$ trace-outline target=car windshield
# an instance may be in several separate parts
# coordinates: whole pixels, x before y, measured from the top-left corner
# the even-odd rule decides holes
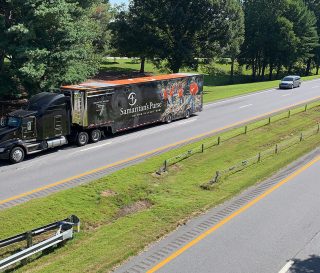
[[[12,127],[19,127],[21,123],[21,119],[16,117],[8,117],[7,124],[7,126]]]
[[[291,77],[286,77],[281,81],[293,81],[293,78]]]

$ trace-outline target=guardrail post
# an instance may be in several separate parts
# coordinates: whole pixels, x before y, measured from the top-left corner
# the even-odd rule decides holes
[[[204,144],[202,144],[201,147],[201,152],[204,153]]]
[[[271,117],[269,117],[268,122],[268,124],[271,124]]]
[[[217,142],[218,145],[220,145],[221,141],[221,137],[219,135]]]
[[[308,107],[308,104],[306,104],[305,107],[304,112],[306,112]]]
[[[320,131],[320,124],[318,122],[317,127],[317,133],[319,133]]]
[[[258,163],[261,162],[261,152],[259,152],[258,157]]]
[[[275,154],[278,154],[278,144],[276,144],[275,149]]]
[[[292,117],[291,116],[291,110],[289,110],[288,113],[288,118]]]
[[[300,138],[300,143],[303,139],[303,133],[301,133]]]
[[[244,129],[244,134],[247,134],[248,128],[247,124]]]

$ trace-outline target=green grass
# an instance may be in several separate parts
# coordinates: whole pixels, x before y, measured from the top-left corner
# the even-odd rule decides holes
[[[296,135],[320,121],[319,115],[320,107],[295,115],[289,119],[284,119],[250,132],[246,135],[241,135],[194,156],[170,168],[168,174],[159,178],[153,175],[165,159],[199,146],[200,143],[194,143],[152,158],[140,164],[119,171],[91,183],[57,193],[45,198],[36,199],[18,206],[0,212],[0,230],[1,238],[16,234],[47,223],[62,219],[69,215],[74,214],[80,217],[82,224],[82,232],[62,248],[57,249],[48,255],[42,257],[23,267],[19,268],[16,272],[105,272],[111,269],[116,264],[137,253],[150,243],[167,234],[189,218],[232,197],[246,188],[264,179],[289,163],[315,148],[320,144],[319,135],[308,138],[301,144],[288,149],[276,156],[265,160],[262,164],[258,164],[229,177],[218,185],[213,191],[202,190],[199,186],[211,179],[216,170],[224,169],[273,145],[282,139],[292,135]],[[126,206],[133,204],[140,200],[147,200],[152,204],[151,208],[119,218]],[[105,197],[101,193],[110,189],[118,195]],[[216,137],[207,138],[206,142],[216,141]]]
[[[212,76],[204,73],[203,66],[200,66],[198,71],[183,70],[180,72],[190,72],[201,73],[205,75],[204,98],[205,103],[211,102],[236,96],[243,95],[263,90],[278,87],[279,80],[258,82],[250,83],[251,78],[250,76],[251,70],[243,70],[241,75],[236,75],[235,80],[236,84],[229,85],[229,79],[230,64],[214,64],[223,72],[219,75]],[[122,73],[123,72],[137,72],[140,68],[140,64],[137,62],[133,62],[129,59],[116,59],[116,63],[113,63],[113,60],[110,59],[102,65],[102,70]],[[162,72],[158,70],[148,61],[145,68],[146,72],[158,74]],[[304,81],[320,78],[320,75],[316,75],[302,78]]]

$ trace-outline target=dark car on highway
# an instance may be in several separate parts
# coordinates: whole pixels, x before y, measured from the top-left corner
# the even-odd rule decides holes
[[[296,87],[300,87],[301,85],[301,77],[299,76],[286,76],[286,77],[282,79],[279,85],[279,88],[282,89],[292,89]]]

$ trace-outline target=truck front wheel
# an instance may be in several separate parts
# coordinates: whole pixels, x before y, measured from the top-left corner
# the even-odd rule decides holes
[[[23,161],[25,156],[25,152],[23,148],[19,147],[15,147],[11,150],[9,158],[10,162],[14,164],[19,163]]]
[[[88,133],[84,132],[79,132],[76,139],[76,142],[78,146],[84,146],[88,143],[89,139]]]
[[[100,141],[101,139],[101,131],[97,129],[96,129],[92,131],[91,130],[90,138],[91,142],[96,143]]]

